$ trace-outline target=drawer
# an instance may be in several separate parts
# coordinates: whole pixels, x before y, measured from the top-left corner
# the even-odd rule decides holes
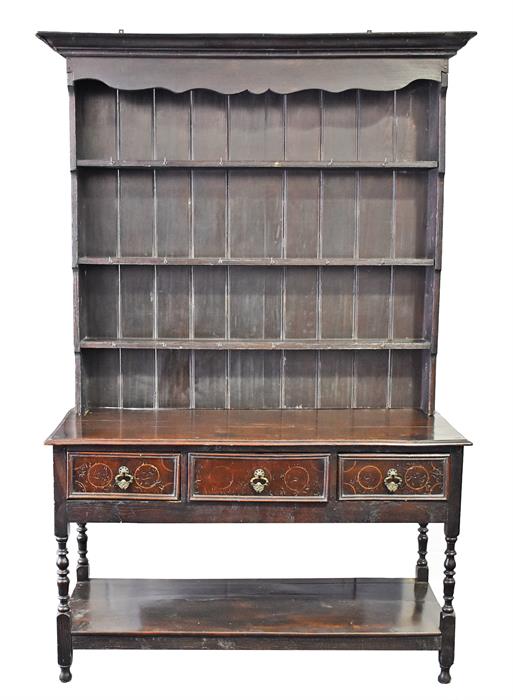
[[[300,502],[323,502],[327,500],[327,492],[329,455],[308,454],[286,455],[238,454],[189,454],[189,500],[194,501],[198,500]]]
[[[361,455],[347,454],[339,456],[339,499],[353,498],[362,499],[432,499],[445,500],[447,492],[449,455],[383,455],[373,454]]]
[[[178,500],[179,468],[179,454],[140,454],[117,452],[101,453],[75,452],[68,454],[68,498],[105,498]]]

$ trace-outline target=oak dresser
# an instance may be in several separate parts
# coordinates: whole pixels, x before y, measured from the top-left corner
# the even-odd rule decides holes
[[[454,585],[456,540],[459,532],[463,447],[470,444],[434,410],[441,254],[445,107],[448,61],[475,33],[276,35],[160,35],[39,32],[38,36],[66,59],[70,104],[76,404],[46,442],[53,446],[58,585],[57,642],[61,681],[68,682],[75,649],[418,649],[439,651],[440,683],[449,683],[455,643]],[[286,522],[415,523],[418,527],[418,557],[413,578],[200,580],[90,579],[85,524],[92,522],[154,523],[201,522]],[[445,523],[446,553],[441,606],[428,584],[428,523]],[[67,544],[70,523],[78,523],[77,584],[71,595]]]

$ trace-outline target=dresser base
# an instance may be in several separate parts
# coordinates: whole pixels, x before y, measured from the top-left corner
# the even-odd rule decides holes
[[[441,649],[440,608],[429,585],[412,579],[365,579],[246,580],[185,580],[95,579],[78,583],[71,599],[73,649],[151,649],[408,649],[437,650]]]

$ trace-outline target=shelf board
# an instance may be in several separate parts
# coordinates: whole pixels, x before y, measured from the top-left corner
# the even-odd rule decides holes
[[[140,338],[85,338],[80,341],[80,348],[85,349],[106,349],[110,348],[133,349],[221,350],[416,350],[429,349],[431,345],[430,341],[421,339],[412,340],[408,339],[290,339],[283,340],[245,339],[186,339]]]
[[[410,579],[352,579],[168,580],[132,579],[95,579],[77,584],[71,598],[73,646],[77,648],[136,648],[140,646],[159,648],[367,648],[424,649],[439,649],[441,640],[439,624],[440,607],[429,585]]]
[[[434,169],[438,167],[438,161],[434,160],[410,161],[338,161],[328,160],[300,161],[285,161],[223,160],[222,159],[205,161],[193,160],[125,160],[103,159],[78,159],[76,163],[78,168],[82,168],[147,169],[159,168],[200,169],[204,168],[213,169],[236,169],[240,168],[273,169],[380,169]]]
[[[274,258],[235,258],[213,257],[193,258],[187,257],[179,258],[167,257],[129,256],[99,257],[83,256],[78,258],[78,263],[82,265],[141,265],[186,266],[269,266],[281,267],[290,266],[343,267],[380,267],[384,266],[401,267],[430,267],[434,265],[434,258]]]

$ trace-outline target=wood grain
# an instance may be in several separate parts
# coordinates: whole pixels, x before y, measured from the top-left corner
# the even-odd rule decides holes
[[[208,444],[214,438],[217,445],[243,444],[252,445],[295,444],[327,445],[331,444],[382,445],[471,445],[438,414],[429,417],[421,411],[411,409],[327,410],[163,410],[159,411],[95,409],[81,416],[73,408],[47,440],[47,444],[55,445],[96,444]]]
[[[128,453],[111,452],[107,453],[89,452],[70,452],[68,456],[68,498],[95,498],[150,499],[178,500],[179,494],[179,455],[166,455],[146,453],[140,456],[135,456]],[[121,467],[125,467],[132,481],[124,491],[117,485],[116,477]]]
[[[71,598],[73,613],[72,632],[74,636],[131,634],[135,636],[172,635],[255,637],[263,635],[337,638],[349,635],[361,638],[390,635],[439,637],[438,619],[440,608],[428,584],[415,584],[414,579],[238,580],[200,581],[195,580],[93,579],[78,583]]]
[[[191,501],[322,502],[327,501],[329,455],[314,455],[294,454],[290,455],[226,454],[197,454],[191,453],[188,457],[188,497]],[[252,479],[264,489],[257,493],[252,486]]]

